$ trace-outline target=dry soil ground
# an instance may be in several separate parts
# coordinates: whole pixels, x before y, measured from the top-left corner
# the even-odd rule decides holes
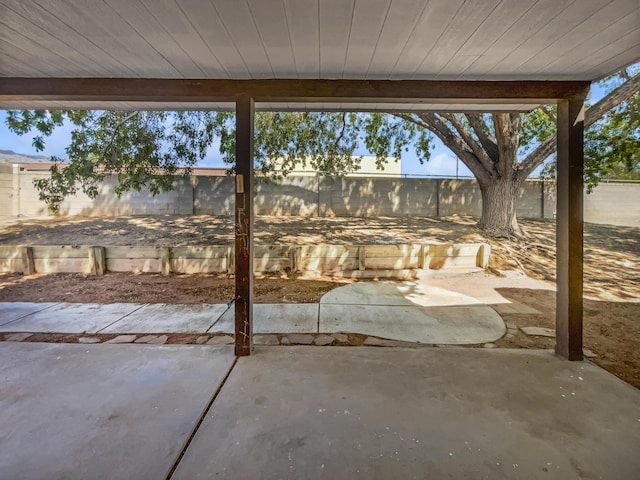
[[[475,220],[469,217],[434,218],[307,218],[257,217],[255,227],[256,244],[339,244],[408,243],[426,241],[458,242],[481,241],[490,243],[492,248],[490,271],[499,276],[506,270],[521,270],[529,276],[553,282],[555,278],[555,224],[547,221],[521,221],[530,236],[526,241],[494,240],[485,238],[474,226]],[[640,389],[640,228],[586,224],[585,229],[585,346],[596,354],[595,362]],[[97,277],[70,274],[21,276],[14,274],[0,274],[0,301],[140,302],[221,303],[233,298],[233,279],[227,276],[195,275],[174,275],[170,276],[114,274]],[[166,216],[92,219],[82,218],[23,222],[0,230],[0,245],[153,245],[162,246],[231,244],[233,236],[232,218],[205,216],[183,217]],[[255,298],[260,303],[291,302],[315,302],[326,292],[340,284],[329,279],[301,280],[291,273],[256,279]],[[502,296],[536,307],[543,315],[522,315],[502,314],[506,321],[521,326],[554,327],[555,297],[554,292],[520,289],[503,289]],[[504,338],[497,342],[499,347],[551,348],[555,340],[518,334],[512,338]]]

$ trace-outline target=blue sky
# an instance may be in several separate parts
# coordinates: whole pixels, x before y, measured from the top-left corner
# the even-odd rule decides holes
[[[416,175],[425,176],[429,175],[450,176],[456,176],[456,169],[459,176],[471,176],[471,172],[460,162],[456,160],[456,156],[436,138],[430,160],[421,165],[414,149],[402,155],[402,173],[406,175]],[[62,158],[66,156],[65,149],[70,141],[71,126],[67,124],[55,130],[51,136],[46,139],[46,149],[42,152],[37,152],[31,144],[32,139],[30,135],[19,136],[9,131],[5,123],[6,111],[0,110],[0,149],[10,150],[24,154],[39,154],[49,156],[57,156]],[[213,145],[205,160],[199,164],[203,166],[216,167],[225,166],[220,157],[217,150],[217,145]],[[593,103],[605,95],[601,87],[593,84],[590,102]],[[359,155],[368,155],[367,149],[361,148],[355,153]]]

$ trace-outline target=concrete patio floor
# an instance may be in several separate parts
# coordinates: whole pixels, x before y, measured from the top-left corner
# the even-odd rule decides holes
[[[163,479],[243,479],[462,478],[557,479],[588,478],[637,479],[640,475],[640,392],[590,362],[567,362],[546,351],[468,349],[458,348],[264,347],[234,363],[233,348],[204,346],[91,345],[2,342],[0,350],[0,477],[15,479]]]

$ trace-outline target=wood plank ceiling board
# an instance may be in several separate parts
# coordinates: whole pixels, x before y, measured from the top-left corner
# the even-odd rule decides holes
[[[423,15],[425,8],[425,2],[410,0],[396,1],[391,3],[378,39],[372,59],[367,72],[367,79],[390,79],[391,75],[399,60],[411,34],[416,26],[418,20]]]
[[[43,57],[40,49],[33,53],[29,50],[32,46],[31,42],[22,42],[20,38],[16,36],[11,38],[12,42],[6,41],[0,33],[0,52],[8,59],[7,63],[0,64],[2,69],[13,67],[19,71],[26,71],[32,69],[31,65],[37,65],[37,70],[41,72],[49,72],[57,67],[51,61],[50,57]],[[28,63],[19,60],[25,56],[35,60]],[[17,43],[21,44],[18,47]]]
[[[128,23],[124,19],[125,12],[120,13],[103,2],[92,2],[91,8],[83,9],[70,0],[55,0],[60,3],[56,8],[62,11],[66,17],[72,19],[73,25],[80,30],[84,36],[113,52],[117,52],[117,59],[135,71],[139,65],[145,65],[145,69],[151,77],[179,78],[182,74],[158,52],[156,48]]]
[[[534,6],[536,2],[524,3],[520,0],[503,0],[491,11],[481,24],[470,35],[465,42],[443,68],[439,74],[441,78],[457,79],[479,58],[502,36],[506,33],[513,23],[523,16]]]
[[[576,0],[540,0],[530,3],[529,9],[523,9],[523,14],[513,21],[503,33],[495,36],[493,41],[481,54],[462,74],[475,79],[480,79],[490,70],[506,60],[513,50],[523,45],[546,25],[553,18],[558,15]]]
[[[216,10],[228,34],[247,67],[251,78],[274,78],[274,73],[258,31],[254,22],[252,13],[245,0],[219,0],[215,2]]]
[[[584,39],[589,37],[595,32],[606,30],[608,25],[615,24],[622,19],[635,17],[636,25],[640,25],[640,19],[637,14],[640,8],[640,1],[618,0],[608,8],[602,8],[596,11],[565,34],[551,43],[520,66],[514,73],[534,71],[548,71],[548,66],[552,63],[558,67],[562,67],[561,61],[565,62],[571,59],[567,55],[568,51],[572,50],[576,53],[575,48],[584,48]],[[608,44],[624,35],[619,31],[609,31],[609,37],[600,39],[603,43]]]
[[[499,64],[489,70],[487,74],[510,75],[516,74],[518,78],[531,77],[530,73],[520,67],[553,42],[562,37],[565,33],[580,24],[609,3],[612,0],[580,0],[569,5],[533,35],[515,49]]]
[[[105,0],[108,5],[132,28],[161,56],[182,76],[190,78],[197,78],[202,76],[220,74],[221,67],[204,42],[193,31],[190,24],[173,1],[167,6],[168,2],[154,1],[152,10],[150,10],[137,0]],[[179,39],[184,40],[187,45],[187,49],[181,46]],[[162,24],[157,18],[165,19],[169,24]],[[188,39],[180,39],[181,34],[186,35]]]
[[[345,65],[349,68],[344,70],[343,77],[349,79],[361,78],[367,74],[385,21],[391,4],[391,0],[379,0],[359,1],[355,0],[352,23],[350,27],[350,31],[345,59]]]
[[[458,10],[446,29],[436,42],[433,49],[429,52],[415,72],[413,78],[420,78],[421,73],[425,71],[431,74],[436,73],[435,78],[444,80],[457,78],[456,74],[449,77],[443,71],[449,61],[454,58],[471,34],[476,31],[499,4],[499,0],[476,0],[465,2]],[[457,59],[462,62],[458,70],[464,69],[478,57],[466,55]],[[481,3],[483,8],[478,8]]]
[[[586,39],[575,45],[572,49],[568,51],[561,57],[549,63],[541,72],[553,71],[564,66],[564,68],[568,69],[586,60],[581,54],[581,51],[589,51],[593,55],[629,34],[640,42],[640,3],[638,3],[638,9],[615,22],[611,24],[599,32],[592,34]]]
[[[37,68],[30,64],[23,62],[16,58],[11,55],[4,53],[6,51],[3,47],[1,40],[0,42],[0,65],[6,68],[13,70],[18,70],[22,71],[24,75],[31,76],[40,77],[45,75],[44,71]]]
[[[297,74],[297,78],[320,78],[320,52],[319,41],[320,35],[318,17],[318,6],[319,4],[317,0],[283,0],[285,11],[287,18],[288,28],[291,40],[295,66]]]
[[[5,0],[15,10],[21,7],[20,14],[29,15],[28,19],[58,39],[73,39],[75,44],[90,47],[86,58],[102,62],[108,67],[110,76],[125,76],[134,77],[141,76],[136,66],[143,65],[147,66],[153,61],[160,61],[165,67],[153,67],[154,74],[157,70],[157,75],[176,76],[177,72],[173,68],[166,69],[167,65],[132,29],[122,22],[119,16],[105,4],[98,3],[89,11],[83,6],[75,5],[66,0],[31,2],[22,2],[14,0]],[[60,54],[67,55],[71,50],[63,49]],[[64,62],[60,68],[68,68]],[[96,72],[91,75],[101,76]],[[71,74],[62,76],[78,76]]]
[[[13,52],[17,58],[25,56],[30,59],[29,63],[38,65],[43,70],[57,76],[61,76],[67,72],[71,72],[71,75],[87,75],[88,70],[46,46],[30,37],[24,35],[19,31],[3,25],[0,31],[0,49],[4,52]]]
[[[640,43],[636,43],[634,47],[628,49],[623,53],[616,55],[620,50],[617,44],[620,43],[626,46],[629,42],[628,37],[632,37],[633,40],[637,42],[640,35],[640,30],[635,31],[622,38],[617,42],[612,43],[594,55],[593,62],[601,61],[593,66],[593,70],[587,70],[587,74],[593,78],[597,78],[603,74],[600,72],[606,72],[605,76],[619,70],[619,66],[623,64],[625,59],[629,53],[635,56],[636,61],[640,61]]]
[[[39,45],[41,50],[49,51],[57,56],[56,52],[64,52],[64,59],[80,70],[83,75],[109,75],[109,69],[100,62],[92,60],[93,56],[97,50],[85,47],[86,40],[73,32],[67,34],[63,40],[51,34],[48,29],[60,31],[68,27],[35,4],[31,5],[26,2],[0,2],[0,32],[9,33],[14,30],[13,26],[18,30],[20,35],[28,38],[33,42]],[[45,17],[44,27],[33,22]],[[61,68],[65,65],[64,61],[60,64]]]
[[[402,29],[402,25],[409,26],[410,19],[404,19],[402,9],[397,13],[400,32],[395,34],[404,39],[399,49],[388,48],[379,48],[379,56],[392,56],[397,59],[389,75],[390,79],[412,78],[428,80],[433,79],[437,72],[427,70],[426,67],[416,75],[418,70],[439,39],[444,33],[463,3],[463,0],[450,0],[446,2],[430,2],[422,5],[423,9],[420,13],[416,13],[411,28]],[[378,64],[374,64],[371,69],[374,73],[379,68]],[[396,8],[392,8],[392,13],[396,12]],[[372,73],[369,78],[376,78]]]
[[[632,27],[640,6],[638,0],[417,0],[93,0],[0,0],[0,52],[8,59],[0,64],[0,76],[18,78],[24,76],[122,78],[225,78],[230,79],[299,78],[510,80],[596,80],[613,70],[637,61],[637,31]]]
[[[344,78],[347,49],[352,24],[355,0],[325,0],[319,3],[320,53],[320,74],[322,78],[337,79]]]
[[[138,65],[144,65],[150,77],[156,77],[176,78],[180,77],[180,72],[172,65],[145,39],[112,8],[104,2],[92,2],[91,8],[87,8],[85,4],[79,6],[77,1],[69,0],[55,0],[55,9],[71,22],[75,29],[86,38],[104,47],[109,51],[115,53],[119,61],[138,74],[134,76],[141,76],[138,70]]]
[[[248,7],[266,53],[275,78],[294,78],[297,73],[285,8],[282,0],[248,0]]]
[[[231,78],[246,79],[250,78],[249,71],[238,50],[233,42],[212,2],[204,2],[200,0],[176,0],[177,5],[188,19],[197,34],[207,46],[220,64],[222,71],[217,78]]]

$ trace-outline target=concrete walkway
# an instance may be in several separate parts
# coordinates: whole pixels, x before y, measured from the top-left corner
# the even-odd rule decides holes
[[[445,287],[428,277],[412,282],[362,282],[339,287],[325,294],[319,304],[258,304],[254,306],[254,332],[258,334],[279,333],[326,333],[349,332],[395,340],[433,344],[477,344],[495,341],[505,333],[505,326],[499,314],[488,303],[495,305],[506,301],[491,288],[475,288],[480,297],[459,290],[461,286],[469,282],[459,280]],[[234,333],[234,310],[225,304],[205,305],[141,304],[88,304],[15,302],[17,303],[0,303],[0,332],[18,332],[86,334],[106,333],[115,334],[200,333]]]
[[[104,479],[369,479],[422,478],[551,479],[606,478],[635,480],[640,477],[640,392],[589,362],[566,362],[546,351],[469,349],[460,348],[376,349],[357,347],[260,347],[253,356],[234,360],[232,347],[184,346],[42,344],[2,342],[0,350],[0,477],[18,480],[99,478]]]

